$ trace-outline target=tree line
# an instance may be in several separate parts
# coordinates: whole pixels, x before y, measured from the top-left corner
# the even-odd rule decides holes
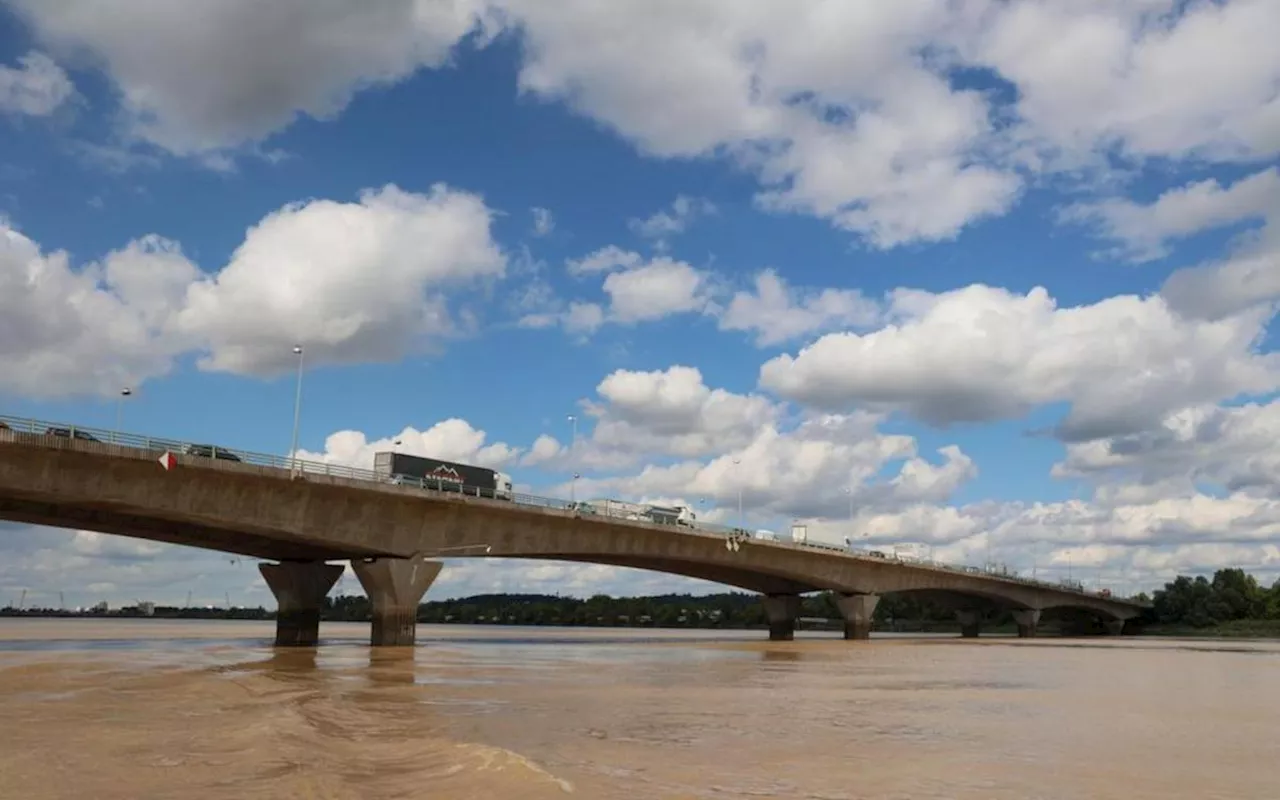
[[[673,594],[639,597],[596,595],[585,599],[568,596],[539,594],[489,594],[420,603],[417,621],[428,624],[484,624],[565,626],[684,628],[761,628],[768,623],[758,595],[742,592],[726,592],[708,595]],[[1137,596],[1152,605],[1131,628],[1208,629],[1224,626],[1280,633],[1280,579],[1268,588],[1240,568],[1217,570],[1211,578],[1179,576],[1149,597]],[[882,595],[874,615],[877,630],[915,631],[952,629],[956,626],[953,609],[910,594]],[[156,606],[152,615],[159,618],[273,619],[275,610],[260,607],[196,608]],[[801,627],[840,626],[840,617],[833,593],[823,592],[802,597]],[[368,621],[371,617],[371,605],[365,596],[342,595],[325,598],[320,617],[328,621]],[[11,607],[0,609],[0,616],[143,616],[141,609],[129,607],[103,612],[75,612],[33,608],[20,611]],[[983,628],[994,629],[1013,625],[1008,611],[990,607]],[[1058,624],[1048,613],[1043,624],[1051,628]]]

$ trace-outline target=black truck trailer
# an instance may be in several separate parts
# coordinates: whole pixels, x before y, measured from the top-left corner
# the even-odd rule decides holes
[[[511,477],[499,471],[477,466],[395,452],[375,452],[374,472],[388,481],[410,485],[421,485],[425,488],[442,491],[449,491],[493,499],[513,500]]]

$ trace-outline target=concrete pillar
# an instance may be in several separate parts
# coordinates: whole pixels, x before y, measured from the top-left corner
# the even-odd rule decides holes
[[[873,616],[880,597],[876,594],[856,594],[852,595],[836,594],[835,599],[836,604],[844,620],[844,639],[849,640],[869,639],[873,623]]]
[[[351,565],[372,604],[372,621],[371,646],[413,646],[416,633],[416,615],[419,602],[443,567],[442,562],[426,560],[421,554],[403,559],[386,557],[369,560],[353,559]]]
[[[1104,622],[1108,635],[1118,636],[1123,634],[1125,624],[1125,620],[1108,620]]]
[[[1036,636],[1036,630],[1041,615],[1041,611],[1036,609],[1016,609],[1011,613],[1016,624],[1019,638],[1031,638]]]
[[[343,572],[342,565],[332,565],[319,561],[293,562],[288,561],[277,564],[260,563],[259,568],[278,603],[276,646],[313,646],[317,644],[320,612],[324,599]]]
[[[795,623],[801,608],[801,598],[797,595],[768,595],[763,598],[764,607],[769,625],[769,640],[774,641],[789,641],[794,639]]]
[[[961,635],[965,638],[977,638],[979,634],[982,615],[981,611],[971,610],[959,610],[954,613],[961,626]]]

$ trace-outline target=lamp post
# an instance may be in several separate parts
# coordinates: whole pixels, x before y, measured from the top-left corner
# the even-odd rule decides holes
[[[741,462],[741,458],[734,458],[732,462],[734,466],[735,477],[738,483],[737,497],[738,501],[738,529],[744,529],[743,512],[743,492],[740,472],[738,468]]]
[[[295,345],[292,352],[297,356],[297,373],[292,442],[290,451],[291,465],[291,476],[295,473],[297,462],[297,454],[300,418],[300,410],[302,394],[302,383],[304,363],[303,346]]]
[[[571,507],[576,508],[576,481],[581,477],[580,474],[575,472],[572,476],[571,483]]]
[[[122,424],[123,406],[125,399],[129,398],[133,393],[131,387],[124,387],[121,391],[117,401],[115,428],[113,436],[113,443],[118,443]]]
[[[567,420],[571,425],[571,440],[569,452],[571,462],[576,454],[577,434],[577,417],[573,414],[567,415]]]

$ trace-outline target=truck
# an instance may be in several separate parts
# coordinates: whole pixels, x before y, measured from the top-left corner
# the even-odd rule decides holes
[[[644,521],[659,524],[670,524],[696,527],[696,514],[686,506],[664,506],[611,499],[596,499],[577,504],[580,513],[589,513],[634,521]]]
[[[484,467],[390,451],[375,452],[373,472],[389,482],[411,485],[419,485],[434,490],[455,492],[492,499],[513,501],[513,486],[511,477],[505,473]]]

